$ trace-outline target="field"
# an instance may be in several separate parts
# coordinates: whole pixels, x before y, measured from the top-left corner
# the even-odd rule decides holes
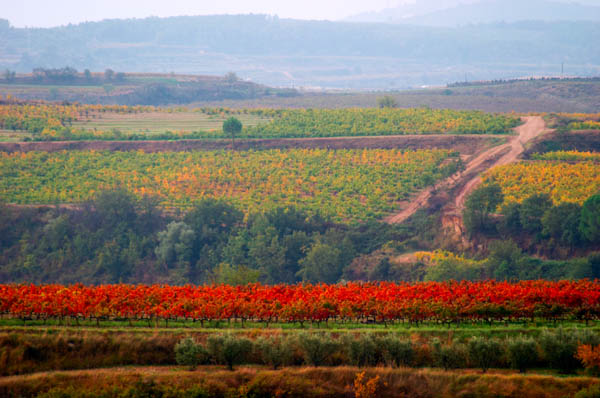
[[[239,117],[244,127],[238,138],[278,138],[363,136],[421,134],[507,134],[520,123],[518,117],[499,114],[489,114],[477,111],[463,111],[422,109],[363,108],[336,110],[295,110],[199,108],[193,110],[185,108],[170,108],[82,105],[63,105],[44,103],[23,103],[9,99],[8,103],[0,106],[0,127],[9,130],[24,130],[32,134],[34,140],[138,140],[153,139],[174,140],[179,139],[228,138],[221,129],[223,120],[232,116]]]
[[[75,151],[51,153],[37,152],[4,154],[0,155],[0,195],[9,203],[32,204],[75,203],[90,199],[96,191],[120,185],[140,195],[151,195],[159,197],[163,205],[170,207],[188,207],[205,197],[223,198],[233,203],[247,214],[288,205],[293,205],[340,220],[355,221],[381,217],[395,208],[398,202],[407,199],[410,194],[454,172],[457,167],[457,154],[447,150],[402,151],[398,150],[357,150],[294,149],[280,150],[232,152],[217,151],[162,153]]]
[[[111,131],[115,129],[120,131],[126,136],[136,133],[142,133],[150,139],[155,135],[169,131],[177,132],[210,131],[221,131],[224,120],[229,116],[225,114],[210,115],[205,113],[186,110],[179,112],[169,112],[152,111],[134,115],[118,113],[96,113],[88,119],[81,119],[76,121],[71,125],[76,129],[102,131]],[[269,119],[250,114],[242,114],[237,116],[244,126],[251,127],[263,122],[268,122]]]
[[[490,183],[494,182],[500,185],[504,194],[505,204],[516,202],[520,203],[529,196],[540,193],[549,194],[555,204],[566,202],[582,204],[586,200],[600,190],[600,169],[595,160],[596,156],[588,153],[571,152],[567,154],[550,152],[540,156],[544,159],[553,159],[551,160],[541,160],[517,163],[498,167],[490,170],[484,174],[484,182]],[[566,161],[581,160],[576,163]],[[553,160],[565,160],[564,162]]]

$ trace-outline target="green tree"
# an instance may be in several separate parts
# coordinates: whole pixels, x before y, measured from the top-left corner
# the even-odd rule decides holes
[[[463,212],[463,218],[465,226],[470,233],[490,231],[494,228],[489,215],[494,212],[503,201],[504,197],[500,185],[494,184],[485,185],[472,192],[465,204],[465,209]]]
[[[580,226],[579,228],[582,235],[585,239],[592,243],[600,242],[600,193],[589,198],[584,204],[582,208]]]
[[[387,95],[377,99],[377,103],[379,108],[394,108],[398,107],[398,104],[395,98],[391,96]]]
[[[252,352],[253,344],[249,339],[243,337],[239,337],[232,334],[226,334],[228,335],[212,336],[207,339],[207,351],[216,363],[227,365],[229,370],[234,370],[234,365],[244,363],[248,360],[248,355]]]
[[[538,362],[538,349],[536,341],[532,338],[523,336],[520,336],[508,341],[507,349],[509,361],[512,367],[519,370],[520,373],[524,373]]]
[[[236,136],[240,134],[242,130],[242,124],[240,120],[234,117],[231,117],[224,121],[223,126],[223,130],[224,134],[230,135],[232,142],[232,148],[235,149],[235,144],[234,140]]]
[[[490,253],[487,262],[488,273],[497,280],[506,280],[518,278],[520,265],[524,257],[522,251],[516,243],[511,240],[507,240],[505,241],[495,241],[490,244]]]
[[[547,210],[542,218],[542,234],[550,237],[564,245],[573,246],[577,245],[580,241],[580,236],[579,229],[582,210],[578,204],[572,203],[562,203]]]
[[[193,251],[193,245],[195,237],[194,231],[184,222],[172,221],[167,227],[167,229],[158,233],[158,237],[159,245],[155,248],[155,253],[158,259],[169,265],[176,263],[190,262]]]
[[[468,343],[468,348],[469,356],[473,364],[481,368],[484,373],[491,367],[497,364],[503,354],[503,348],[499,341],[495,339],[489,339],[482,337],[472,337]]]
[[[244,265],[235,266],[225,263],[220,263],[213,271],[216,283],[237,286],[242,286],[258,282],[261,272],[250,268]]]
[[[110,81],[112,80],[115,74],[115,72],[111,69],[109,68],[105,70],[104,74],[105,80]]]
[[[331,283],[336,283],[342,274],[342,265],[340,259],[342,253],[340,250],[327,244],[317,241],[311,248],[305,257],[300,262],[301,270],[297,273],[303,281]]]
[[[190,367],[190,370],[194,370],[197,366],[205,362],[208,356],[207,351],[203,347],[203,346],[197,343],[191,338],[186,338],[178,342],[175,346],[175,356],[177,364]]]
[[[549,194],[541,193],[543,194],[535,194],[524,200],[521,206],[520,213],[520,221],[523,228],[526,232],[533,234],[539,234],[542,230],[542,218],[547,210],[551,208],[553,204]]]

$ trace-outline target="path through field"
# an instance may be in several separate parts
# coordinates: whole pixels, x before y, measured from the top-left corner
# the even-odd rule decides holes
[[[392,224],[398,224],[405,221],[421,208],[427,205],[434,192],[441,190],[451,191],[453,187],[463,186],[454,197],[452,207],[454,213],[461,214],[467,196],[481,183],[481,174],[490,168],[514,162],[518,159],[525,149],[525,144],[543,133],[546,128],[543,118],[539,116],[523,117],[525,123],[515,129],[517,134],[510,139],[508,143],[488,149],[469,161],[463,171],[453,175],[433,186],[423,191],[405,208],[401,211],[386,218],[385,221]]]

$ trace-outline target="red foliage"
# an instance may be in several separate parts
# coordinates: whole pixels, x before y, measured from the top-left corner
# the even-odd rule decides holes
[[[600,313],[600,281],[526,281],[515,283],[489,281],[485,282],[405,283],[351,283],[344,285],[307,284],[266,286],[259,284],[237,287],[224,285],[206,286],[184,286],[104,285],[100,286],[22,285],[0,285],[0,313],[22,318],[32,317],[49,318],[66,317],[136,319],[188,319],[203,320],[248,319],[274,322],[323,321],[331,319],[389,321],[408,320],[413,322],[428,321],[512,320],[537,317],[556,319],[567,317],[581,319],[595,319]]]

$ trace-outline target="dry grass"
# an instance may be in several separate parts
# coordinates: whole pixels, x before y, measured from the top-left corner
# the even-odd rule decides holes
[[[496,397],[544,398],[571,397],[578,391],[599,382],[593,378],[559,378],[548,376],[526,376],[495,374],[491,373],[484,375],[473,372],[448,372],[425,369],[420,370],[379,368],[360,369],[353,367],[323,368],[289,368],[275,371],[254,367],[247,367],[231,372],[214,367],[204,367],[192,372],[173,367],[151,367],[147,368],[122,368],[81,371],[44,373],[26,376],[16,376],[0,379],[0,396],[7,397],[14,396],[33,397],[42,392],[54,389],[82,391],[116,391],[128,388],[140,380],[153,380],[158,388],[168,388],[182,391],[200,386],[212,396],[228,396],[235,397],[251,391],[257,396],[318,397],[354,397],[353,383],[358,373],[365,370],[367,380],[379,375],[380,381],[378,397],[419,397],[475,397],[479,398]]]

